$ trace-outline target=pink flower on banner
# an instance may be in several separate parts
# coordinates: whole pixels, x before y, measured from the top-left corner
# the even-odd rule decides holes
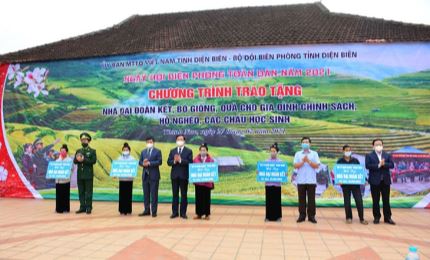
[[[27,72],[24,81],[28,86],[27,91],[30,95],[30,93],[34,93],[34,98],[38,97],[41,92],[44,96],[48,95],[48,91],[45,88],[45,82],[48,71],[44,68],[36,68],[31,72]]]
[[[8,74],[8,80],[15,80],[14,84],[14,88],[16,88],[22,84],[24,78],[24,74],[21,69],[20,66],[20,64],[16,64],[14,65],[10,65],[8,69],[7,76]]]
[[[7,180],[8,172],[4,167],[5,166],[0,166],[0,181],[4,182],[5,181]]]

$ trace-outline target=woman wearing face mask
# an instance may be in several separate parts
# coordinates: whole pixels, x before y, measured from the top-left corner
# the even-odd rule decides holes
[[[281,221],[282,217],[281,196],[281,182],[265,182],[266,208],[266,214],[265,221]],[[271,162],[276,161],[282,161],[278,157],[279,150],[277,142],[271,145],[269,150],[270,154],[270,158],[265,161]]]
[[[56,212],[59,213],[66,213],[70,212],[70,176],[69,178],[63,179],[57,179],[55,180],[56,184]],[[66,144],[63,144],[60,150],[59,158],[55,161],[59,161],[66,162],[73,161],[72,157],[68,156],[68,148]],[[72,165],[74,166],[71,169],[71,175],[75,170],[76,172],[76,165]]]
[[[119,211],[121,215],[125,215],[133,213],[132,212],[132,196],[133,182],[133,178],[120,178],[119,181]],[[122,153],[118,160],[136,160],[130,155],[131,149],[128,143],[124,143],[123,147],[122,148]]]
[[[203,183],[195,183],[195,197],[196,215],[193,219],[202,219],[202,216],[205,216],[204,219],[209,220],[210,211],[211,197],[211,190],[214,189],[214,182],[205,182]],[[208,154],[208,147],[206,143],[199,146],[199,154],[194,158],[193,163],[209,163],[214,162],[213,158]]]

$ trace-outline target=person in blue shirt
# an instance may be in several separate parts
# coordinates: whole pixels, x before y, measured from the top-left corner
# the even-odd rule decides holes
[[[320,163],[318,153],[310,149],[311,143],[310,137],[303,137],[301,140],[301,146],[302,150],[296,152],[294,159],[294,167],[298,173],[296,178],[298,191],[299,209],[299,218],[297,219],[297,223],[305,221],[307,215],[308,216],[308,220],[312,223],[316,224],[317,222],[315,218],[316,212],[315,196],[317,180],[316,176]]]

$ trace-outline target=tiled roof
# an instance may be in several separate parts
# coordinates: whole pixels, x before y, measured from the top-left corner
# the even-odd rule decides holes
[[[119,24],[109,28],[80,36],[7,54],[0,56],[0,62],[20,62],[69,59],[170,50],[232,47],[266,45],[308,44],[323,43],[385,42],[401,42],[430,41],[430,25],[419,25],[353,15],[333,13],[328,10],[320,3],[238,8],[202,11],[138,16],[132,16]]]

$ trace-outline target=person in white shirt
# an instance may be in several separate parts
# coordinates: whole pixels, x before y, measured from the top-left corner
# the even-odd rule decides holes
[[[309,223],[310,222],[316,224],[317,222],[315,218],[316,212],[315,196],[317,181],[316,175],[320,164],[318,153],[310,149],[311,143],[311,139],[308,137],[303,137],[301,140],[301,144],[302,150],[296,152],[294,159],[294,167],[297,171],[297,176],[296,178],[297,182],[299,205],[299,217],[297,220],[298,223],[305,221],[307,213]],[[307,198],[307,204],[306,201],[306,196]]]
[[[56,184],[56,212],[59,213],[66,213],[70,212],[70,175],[69,178],[63,179],[57,179],[55,180]],[[60,150],[59,158],[55,161],[61,161],[66,162],[73,161],[73,158],[68,155],[68,148],[66,144],[63,144]],[[76,171],[76,165],[72,164],[71,173],[72,175],[74,171]]]
[[[132,212],[132,200],[133,182],[133,178],[119,178],[119,211],[121,215],[125,215],[133,213]],[[118,160],[136,160],[130,155],[131,149],[128,143],[124,143],[123,147],[122,148],[122,153]]]

